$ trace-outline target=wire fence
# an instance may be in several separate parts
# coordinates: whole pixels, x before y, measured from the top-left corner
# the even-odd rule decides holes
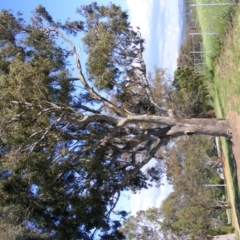
[[[235,0],[231,1],[220,2],[214,3],[213,0],[206,0],[198,1],[190,1],[190,33],[192,40],[192,51],[189,53],[193,55],[193,65],[195,74],[200,75],[204,75],[205,69],[207,64],[206,59],[206,55],[213,55],[211,52],[211,47],[207,46],[207,48],[203,42],[203,39],[210,39],[212,40],[207,42],[215,42],[215,40],[222,31],[220,22],[227,18],[229,13],[228,8],[232,7],[236,2]],[[203,31],[199,21],[199,17],[201,22],[205,26]],[[200,8],[201,15],[198,10],[196,12],[196,8]]]

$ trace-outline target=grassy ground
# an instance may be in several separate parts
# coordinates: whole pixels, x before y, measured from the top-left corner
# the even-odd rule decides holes
[[[205,56],[205,60],[207,65],[208,70],[214,70],[214,60],[220,51],[221,48],[222,36],[225,31],[227,24],[228,26],[229,17],[231,10],[232,6],[230,5],[228,6],[201,6],[197,7],[198,19],[200,23],[203,34],[203,41],[204,51],[206,52]],[[196,3],[199,4],[205,3],[210,1],[202,0],[196,0]],[[215,0],[210,3],[216,2],[214,3],[223,3],[227,0]]]
[[[213,35],[207,34],[203,34],[203,42],[205,53],[206,71],[206,75],[209,76],[208,81],[209,88],[214,100],[214,106],[217,117],[227,117],[230,112],[234,112],[240,115],[240,30],[240,6],[236,5],[231,6],[197,7],[198,17],[202,32],[218,33]],[[240,239],[239,223],[240,217],[240,196],[238,184],[236,161],[234,160],[232,152],[231,143],[224,138],[220,138],[225,160],[225,174],[227,174],[227,191],[229,200],[232,204],[232,221],[236,231],[237,239]],[[206,3],[206,0],[196,0],[196,3]],[[212,1],[213,2],[229,2],[231,1],[219,0]]]
[[[218,111],[218,117],[223,117],[227,116],[231,112],[236,112],[239,116],[240,108],[240,57],[240,31],[239,33],[240,25],[240,7],[235,7],[234,11],[234,15],[229,23],[228,30],[224,37],[224,42],[222,46],[222,50],[216,60],[215,65],[214,73],[215,73],[214,79],[215,93],[215,99],[219,99],[215,103],[215,107]],[[224,154],[228,160],[227,162],[229,166],[228,168],[229,174],[233,177],[229,187],[234,193],[234,200],[236,212],[238,218],[238,223],[240,219],[240,195],[239,190],[236,173],[236,165],[232,155],[231,148],[230,144],[225,140],[227,139],[222,139],[222,143]],[[240,235],[238,232],[238,239],[240,239]],[[237,158],[236,162],[240,160]]]

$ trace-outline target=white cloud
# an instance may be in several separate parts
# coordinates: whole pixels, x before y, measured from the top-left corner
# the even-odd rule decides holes
[[[162,183],[165,185],[161,186],[161,195],[160,193],[156,201],[155,207],[160,207],[162,202],[173,190],[172,185],[169,185],[167,181],[166,177],[166,175],[163,179]]]
[[[166,68],[168,69],[170,74],[172,75],[176,67],[177,62],[176,59],[178,55],[179,43],[181,28],[180,30],[181,24],[179,21],[179,3],[183,0],[126,0],[127,5],[128,5],[131,23],[134,26],[139,26],[143,37],[146,41],[146,51],[144,55],[148,71],[152,71],[155,65],[159,67]]]
[[[161,203],[172,190],[172,188],[167,182],[166,176],[164,176],[161,182],[161,183],[160,187],[156,187],[154,186],[150,188],[146,189],[143,189],[135,194],[132,194],[130,202],[130,206],[132,214],[135,215],[137,211],[142,210],[146,210],[151,207],[158,207],[162,204]],[[141,169],[143,172],[147,170],[147,168],[152,167],[156,164],[156,160],[152,159],[150,162]]]
[[[165,21],[165,31],[166,43],[164,47],[164,51],[161,47],[158,52],[163,52],[163,54],[162,65],[168,69],[170,74],[173,75],[173,73],[177,66],[177,60],[179,48],[179,43],[181,38],[180,33],[181,35],[181,30],[182,22],[178,19],[181,19],[180,14],[181,14],[179,8],[179,2],[181,2],[181,0],[169,0],[167,6],[166,4]]]
[[[145,39],[149,39],[150,37],[150,30],[149,26],[151,18],[151,15],[153,0],[126,0],[129,9],[131,25],[134,27],[140,27],[142,35],[143,35]]]
[[[156,2],[156,0],[126,0],[129,9],[130,21],[132,26],[135,27],[140,27],[140,29],[142,36],[146,43],[145,46],[147,50],[144,54],[145,61],[147,62],[147,66],[149,63],[150,55],[150,51],[148,51],[150,48],[152,35],[151,31],[153,30],[150,28],[151,24],[154,7],[154,5]]]
[[[160,5],[161,9],[164,9],[166,5],[166,2],[168,1],[164,0],[160,0]]]
[[[156,199],[154,199],[153,189],[142,189],[141,191],[133,195],[132,194],[130,206],[131,206],[131,212],[134,216],[135,215],[137,211],[142,210],[146,210],[150,207],[154,206],[155,204]]]
[[[164,177],[162,183],[165,185],[161,185],[158,189],[157,187],[153,187],[148,189],[143,189],[139,192],[131,196],[130,204],[131,212],[134,216],[138,210],[147,210],[148,208],[155,207],[160,207],[160,206],[162,202],[172,190],[172,186],[167,183],[166,178],[167,177]]]

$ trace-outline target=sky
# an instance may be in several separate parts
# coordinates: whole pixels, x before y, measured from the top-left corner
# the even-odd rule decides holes
[[[183,20],[182,16],[183,10],[183,0],[126,0],[127,5],[130,16],[131,24],[134,26],[138,26],[146,43],[144,57],[147,67],[147,71],[152,71],[155,66],[167,69],[168,73],[172,76],[177,66],[177,59],[182,38],[181,33],[183,25]],[[164,177],[162,181],[163,185],[158,188],[154,187],[147,189],[143,189],[138,193],[133,195],[125,193],[125,197],[121,198],[118,207],[124,209],[128,209],[134,216],[138,210],[146,210],[151,207],[159,207],[163,201],[172,190],[172,187],[167,182],[166,177]]]
[[[182,18],[182,14],[183,0],[126,0],[126,1],[130,15],[131,22],[133,26],[139,26],[144,39],[145,39],[146,43],[145,61],[146,61],[148,67],[148,71],[152,71],[152,68],[155,66],[166,68],[168,69],[170,74],[172,74],[176,68],[176,60],[178,56],[178,53],[181,42],[181,30],[183,23]]]
[[[146,41],[144,57],[147,67],[147,71],[152,71],[155,66],[167,69],[169,74],[172,75],[177,66],[177,59],[182,37],[181,36],[181,31],[183,24],[182,15],[183,9],[183,0],[112,0],[113,3],[120,5],[123,9],[129,12],[131,24],[136,27],[139,27],[143,37]],[[93,0],[59,0],[55,1],[45,0],[1,0],[0,5],[0,9],[12,9],[15,14],[18,11],[22,12],[25,19],[28,20],[31,15],[31,11],[39,4],[43,5],[53,17],[53,18],[58,20],[60,19],[64,20],[68,18],[73,19],[77,17],[75,11],[78,6],[91,3]],[[162,201],[171,191],[171,186],[168,185],[165,177],[163,180],[163,185],[159,188],[144,189],[139,193],[133,195],[128,193],[123,193],[123,196],[117,206],[118,209],[123,209],[129,211],[134,214],[139,210],[145,210],[150,207],[159,207]],[[108,4],[110,0],[95,0],[100,4]]]

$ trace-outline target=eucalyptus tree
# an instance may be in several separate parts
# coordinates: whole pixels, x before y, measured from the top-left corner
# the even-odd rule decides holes
[[[171,174],[169,177],[173,186],[173,190],[162,203],[160,210],[162,214],[162,231],[168,233],[174,233],[179,236],[187,235],[195,238],[193,239],[204,239],[215,229],[215,233],[222,231],[224,225],[224,221],[220,221],[220,216],[231,206],[222,200],[226,191],[222,188],[213,188],[207,187],[209,182],[220,183],[222,180],[214,169],[207,164],[209,160],[206,156],[206,152],[210,152],[211,147],[211,141],[202,136],[193,136],[188,142],[179,140],[175,142],[175,147],[174,156],[179,161],[180,169],[176,174]],[[177,157],[175,153],[177,149],[178,151]],[[172,164],[172,160],[168,163]]]
[[[174,74],[174,79],[172,83],[176,90],[172,95],[175,100],[175,106],[173,106],[178,114],[181,115],[190,117],[203,115],[203,112],[207,112],[210,108],[209,104],[210,96],[207,91],[207,88],[205,83],[206,81],[203,76],[196,75],[193,67],[178,67]]]
[[[132,240],[142,239],[143,240],[159,240],[163,239],[163,235],[161,229],[161,225],[162,215],[160,209],[156,208],[149,208],[148,210],[144,211],[138,211],[135,216],[131,216],[124,221],[121,230],[127,238],[127,239]]]
[[[104,239],[122,239],[122,235],[118,230],[120,225],[119,221],[112,221],[110,217],[123,190],[135,191],[148,187],[148,181],[159,180],[161,171],[151,168],[143,174],[141,168],[154,158],[159,147],[168,143],[170,139],[182,135],[201,134],[230,137],[230,131],[226,119],[181,119],[173,115],[169,116],[164,99],[156,101],[153,96],[143,57],[144,43],[139,29],[133,29],[128,22],[128,14],[116,5],[100,6],[96,3],[78,8],[79,20],[73,21],[69,19],[65,22],[55,21],[42,5],[35,9],[30,23],[24,22],[21,15],[15,16],[9,11],[4,10],[0,14],[0,67],[1,103],[0,107],[1,173],[0,189],[1,193],[1,224],[6,224],[9,228],[18,227],[22,229],[20,234],[23,238],[48,239],[93,239],[98,237]],[[84,72],[80,53],[71,39],[81,37],[84,49],[88,56],[86,68]],[[121,217],[127,216],[125,211],[115,212]],[[72,66],[71,57],[74,61],[75,71],[71,72]]]

